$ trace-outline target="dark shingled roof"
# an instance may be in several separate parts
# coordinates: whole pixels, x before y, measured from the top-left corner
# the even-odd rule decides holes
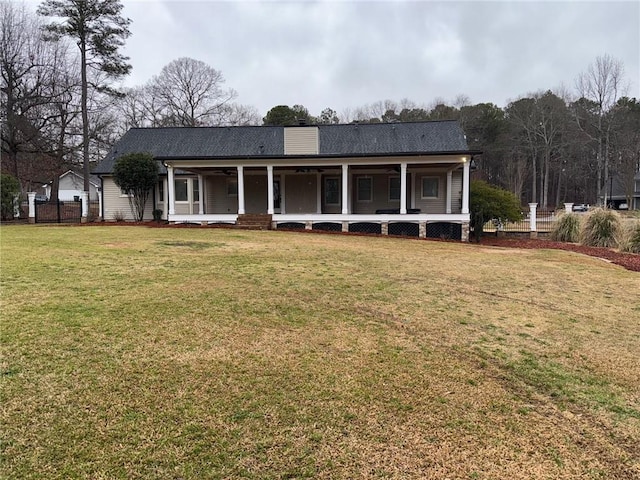
[[[431,122],[330,125],[320,126],[320,153],[326,155],[376,155],[391,154],[459,152],[469,150],[462,130],[456,121],[433,121]]]
[[[284,157],[284,126],[246,126],[242,127],[152,128],[135,128],[128,131],[114,146],[105,158],[92,173],[101,174],[111,173],[115,160],[122,155],[135,152],[147,152],[159,159],[211,159]],[[457,121],[434,121],[430,122],[326,125],[319,125],[319,157],[409,154],[427,154],[465,152],[469,150],[463,132]],[[161,174],[166,171],[161,164]]]

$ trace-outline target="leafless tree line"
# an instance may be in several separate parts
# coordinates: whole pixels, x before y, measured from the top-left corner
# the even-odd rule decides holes
[[[145,84],[117,92],[108,86],[108,74],[98,69],[88,70],[87,111],[90,160],[98,161],[128,128],[236,125],[256,125],[306,115],[306,122],[328,123],[371,122],[399,122],[456,119],[462,124],[470,148],[483,151],[479,175],[512,191],[524,202],[537,202],[544,208],[551,208],[565,201],[594,203],[608,197],[613,174],[624,180],[628,196],[633,190],[633,177],[640,167],[640,105],[637,99],[625,97],[624,70],[621,62],[605,54],[597,58],[576,80],[573,92],[565,88],[530,93],[512,101],[503,109],[489,102],[472,105],[468,97],[461,95],[449,102],[439,98],[426,105],[408,99],[379,101],[339,113],[328,107],[315,118],[301,105],[275,107],[263,118],[254,107],[237,103],[237,92],[225,86],[224,74],[203,62],[189,58],[180,58],[171,62]],[[0,72],[2,79],[2,171],[18,177],[25,191],[58,176],[71,166],[83,162],[82,80],[78,71],[79,54],[67,37],[46,38],[43,20],[17,3],[2,1],[0,5]]]
[[[225,80],[221,72],[201,61],[188,58],[178,58],[162,68],[161,72],[144,85],[125,90],[123,99],[117,107],[122,116],[125,128],[138,127],[182,127],[259,124],[261,117],[254,107],[242,105],[234,102],[237,97],[237,91],[224,88]]]

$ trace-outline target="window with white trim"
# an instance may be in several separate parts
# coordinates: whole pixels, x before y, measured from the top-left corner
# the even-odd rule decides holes
[[[188,201],[188,179],[174,179],[175,195],[175,202],[184,202]]]
[[[164,180],[160,180],[158,183],[158,200],[157,198],[158,203],[163,202],[164,202],[165,198],[164,193]]]
[[[373,192],[373,181],[372,177],[368,176],[361,176],[357,178],[357,202],[370,202],[374,199],[372,198]]]
[[[421,197],[424,199],[434,198],[438,198],[439,194],[439,177],[428,177],[424,176],[426,177],[422,177],[422,182]]]
[[[401,186],[400,177],[389,177],[389,201],[399,201],[401,193]]]

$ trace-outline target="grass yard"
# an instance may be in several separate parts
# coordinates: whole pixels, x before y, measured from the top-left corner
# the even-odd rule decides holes
[[[557,250],[524,250],[403,239],[224,229],[157,229],[127,226],[1,226],[0,479],[282,479],[286,478],[589,479],[639,479],[640,473],[640,275],[599,259]]]

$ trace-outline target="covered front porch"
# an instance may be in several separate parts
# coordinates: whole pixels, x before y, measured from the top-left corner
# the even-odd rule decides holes
[[[171,223],[235,224],[241,216],[248,214],[270,215],[271,228],[285,228],[406,235],[424,237],[468,239],[470,158],[465,156],[451,157],[438,157],[412,158],[411,162],[390,158],[380,159],[373,164],[370,159],[353,159],[341,163],[290,161],[259,165],[248,162],[228,165],[165,161],[167,176],[157,195],[157,208],[167,212],[165,218]]]

